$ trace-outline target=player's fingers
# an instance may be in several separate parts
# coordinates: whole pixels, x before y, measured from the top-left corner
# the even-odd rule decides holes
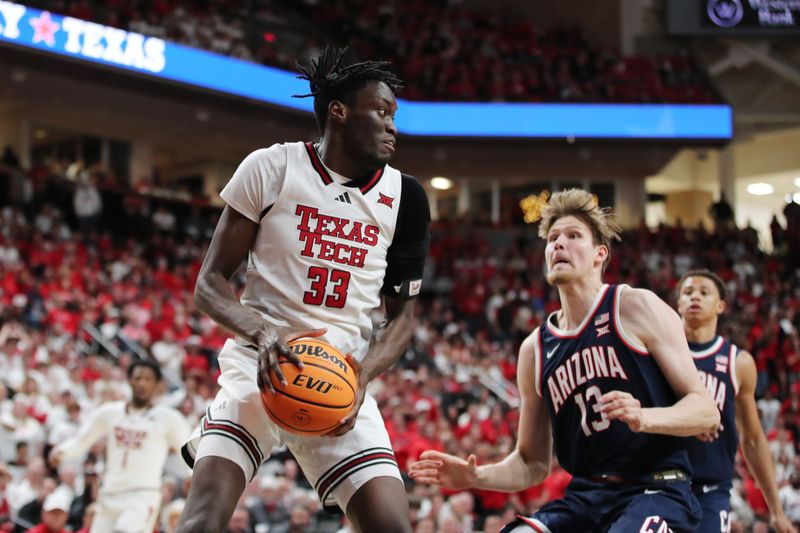
[[[426,450],[420,455],[420,459],[425,460],[432,460],[437,461],[443,463],[445,459],[453,458],[447,454],[434,450]]]
[[[274,350],[277,352],[279,360],[282,357],[288,360],[293,364],[300,369],[301,369],[305,366],[300,358],[286,343],[281,341],[277,341],[274,346]]]
[[[445,464],[441,461],[427,460],[421,460],[414,463],[411,468],[414,469],[436,469],[440,468]]]
[[[616,400],[620,399],[629,398],[633,398],[630,394],[625,392],[614,390],[616,391],[611,391],[601,396],[600,401],[601,403],[605,403]]]
[[[269,375],[269,367],[266,365],[269,360],[269,352],[265,345],[259,345],[258,369],[257,376],[258,385],[260,390],[267,390],[274,395],[275,390]]]
[[[417,470],[409,473],[413,478],[419,478],[423,477],[433,479],[439,479],[439,471],[434,469],[427,469],[425,470]]]
[[[284,376],[280,367],[280,360],[278,356],[277,352],[274,348],[268,350],[269,370],[274,373],[276,378],[281,384],[284,388],[287,384],[287,382]]]
[[[430,484],[435,485],[441,485],[439,478],[434,476],[424,476],[420,475],[415,477],[415,481],[422,483]]]

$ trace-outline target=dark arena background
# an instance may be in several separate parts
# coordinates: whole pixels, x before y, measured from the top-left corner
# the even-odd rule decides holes
[[[756,398],[786,516],[800,524],[800,65],[800,4],[776,0],[544,0],[527,2],[470,0],[252,0],[248,2],[189,0],[33,0],[0,4],[0,531],[25,531],[42,520],[42,502],[55,492],[69,500],[67,530],[86,532],[104,465],[103,440],[80,459],[54,467],[45,460],[51,447],[74,435],[104,402],[129,398],[126,369],[137,358],[157,360],[166,378],[159,401],[178,409],[193,427],[217,392],[218,351],[230,334],[195,309],[194,282],[223,205],[219,193],[247,153],[277,142],[318,139],[310,100],[290,98],[309,91],[294,69],[328,44],[348,47],[348,60],[387,59],[404,83],[396,120],[400,135],[391,165],[417,177],[427,192],[433,218],[431,246],[419,299],[413,340],[398,364],[370,386],[386,422],[401,471],[431,448],[487,463],[506,457],[516,440],[519,399],[515,378],[519,343],[558,306],[558,293],[545,282],[544,247],[534,215],[550,192],[580,186],[616,212],[625,234],[613,251],[605,281],[648,288],[674,306],[676,282],[689,268],[710,268],[726,282],[729,301],[720,332],[754,355],[758,373]],[[228,532],[351,532],[343,518],[326,513],[289,452],[282,447],[262,466],[230,520]],[[545,482],[519,493],[454,492],[406,481],[414,529],[420,532],[497,532],[503,524],[562,495],[570,476],[556,466]],[[769,508],[739,452],[734,476],[731,531],[768,532]],[[164,469],[157,532],[172,532],[182,508],[192,472],[173,454]],[[239,290],[245,281],[244,267],[233,280]]]

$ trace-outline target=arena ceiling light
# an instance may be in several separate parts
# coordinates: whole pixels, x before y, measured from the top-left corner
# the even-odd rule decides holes
[[[794,184],[796,187],[800,187],[800,177],[798,177],[794,179]]]
[[[794,193],[794,195],[792,196],[794,203],[800,204],[800,193]]]
[[[430,182],[431,186],[435,189],[440,190],[448,190],[452,188],[453,184],[452,180],[445,177],[439,177],[433,177]]]
[[[760,196],[766,195],[773,194],[774,190],[773,186],[771,184],[762,182],[755,183],[747,184],[747,192],[753,195]]]

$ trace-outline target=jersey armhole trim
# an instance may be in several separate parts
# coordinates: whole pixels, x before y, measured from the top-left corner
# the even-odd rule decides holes
[[[731,381],[733,385],[734,389],[734,395],[738,395],[739,388],[738,377],[737,379],[736,361],[739,351],[737,345],[731,344],[729,356],[729,369]]]
[[[541,345],[540,341],[541,337],[541,328],[538,328],[533,340],[534,352],[534,378],[535,392],[540,398],[542,397],[541,388],[542,369],[541,350]]]
[[[621,284],[616,287],[614,294],[612,306],[613,306],[614,326],[620,340],[631,350],[641,355],[650,355],[647,347],[629,337],[625,332],[622,326],[620,315],[620,299],[622,290],[630,287],[625,284]]]

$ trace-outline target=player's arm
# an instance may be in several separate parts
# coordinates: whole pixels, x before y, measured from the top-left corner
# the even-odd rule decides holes
[[[535,341],[538,329],[522,343],[518,362],[517,381],[521,401],[517,443],[514,451],[501,461],[494,464],[478,466],[474,455],[469,456],[467,460],[436,451],[430,450],[423,453],[420,460],[411,466],[409,474],[416,481],[441,485],[456,490],[472,488],[509,492],[516,492],[543,481],[549,473],[552,450],[552,439],[549,416],[544,402],[535,390]]]
[[[626,392],[612,391],[601,397],[602,409],[608,419],[625,421],[632,431],[681,436],[690,436],[716,431],[720,422],[720,414],[703,385],[691,357],[681,320],[675,312],[651,291],[639,289],[628,289],[621,292],[619,305],[621,325],[626,334],[644,345],[652,356],[677,396],[678,401],[670,407],[641,408],[639,401]]]
[[[97,409],[85,424],[81,427],[76,435],[71,438],[56,445],[49,453],[48,460],[53,467],[57,467],[62,461],[75,459],[84,453],[96,442],[107,433],[109,425],[109,418],[112,408],[111,404],[105,404]]]
[[[285,343],[297,338],[323,335],[324,329],[298,332],[271,327],[253,310],[240,303],[229,282],[249,253],[259,228],[258,224],[229,205],[224,209],[216,228],[199,274],[194,293],[194,300],[198,308],[219,324],[257,346],[259,353],[259,369],[257,377],[260,388],[273,388],[267,372],[273,371],[280,382],[285,383],[277,358],[285,356],[297,365],[303,365]]]
[[[176,452],[180,450],[190,434],[191,430],[186,419],[183,414],[175,410],[171,410],[171,419],[167,431],[167,437],[170,448]]]
[[[740,351],[737,356],[735,369],[739,388],[735,401],[736,424],[739,434],[741,447],[749,469],[755,478],[763,494],[770,511],[770,521],[773,528],[780,533],[791,532],[795,531],[782,509],[774,474],[774,466],[767,440],[763,432],[759,419],[757,407],[754,395],[757,375],[755,363],[752,356],[748,352]]]

